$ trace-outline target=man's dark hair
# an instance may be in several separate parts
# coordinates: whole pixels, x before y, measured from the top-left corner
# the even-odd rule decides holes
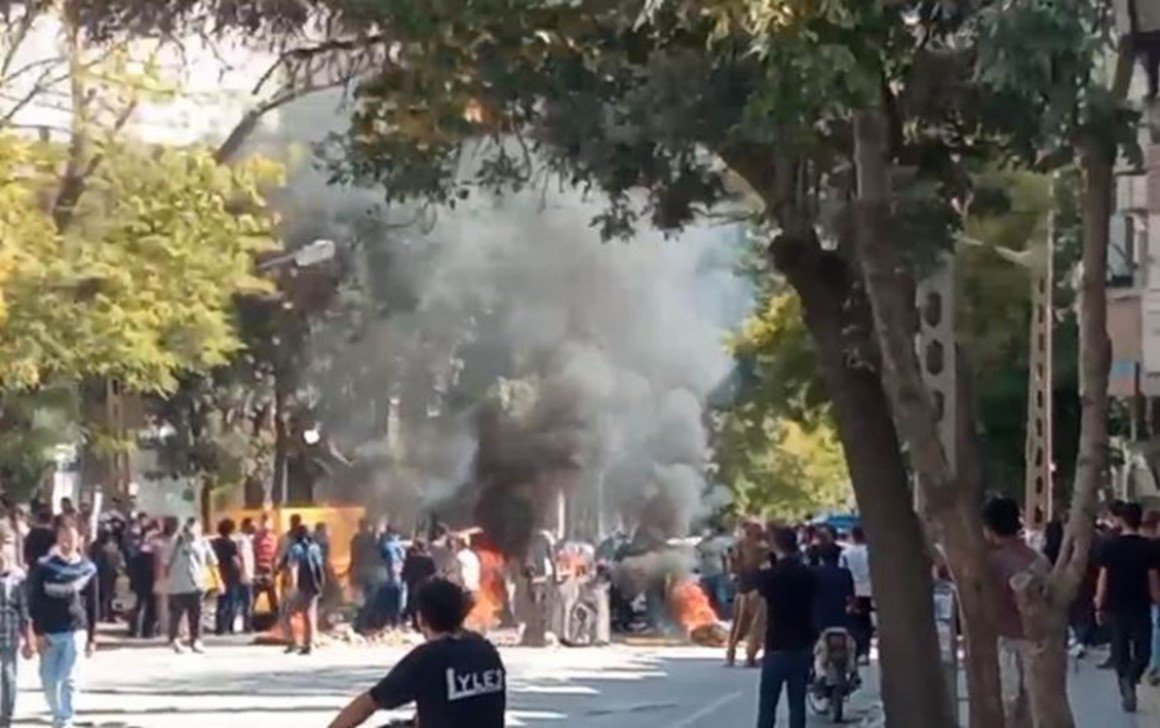
[[[416,598],[416,607],[425,624],[433,631],[439,633],[447,633],[459,630],[471,609],[472,603],[470,595],[459,586],[445,579],[435,577],[419,588]]]
[[[225,518],[220,521],[218,527],[218,532],[220,536],[227,538],[231,536],[235,532],[237,527],[235,522],[229,518]]]
[[[289,521],[289,525],[291,530],[295,529],[302,524],[302,516],[299,514],[292,514]]]
[[[982,516],[985,526],[1000,537],[1013,537],[1019,535],[1022,525],[1018,504],[1012,499],[1004,497],[996,497],[987,502],[984,506]]]
[[[836,543],[829,543],[820,547],[820,556],[822,563],[828,566],[835,566],[839,564],[841,556],[841,549]]]
[[[244,517],[240,525],[241,532],[248,534],[254,530],[254,522],[252,517]]]
[[[865,542],[865,534],[863,528],[860,526],[854,526],[851,531],[851,536],[852,540],[856,543],[861,544]]]
[[[1139,529],[1143,521],[1143,510],[1141,504],[1134,502],[1125,503],[1119,516],[1128,528],[1135,530]]]
[[[68,514],[61,514],[54,519],[54,531],[59,534],[62,531],[70,529],[79,529],[79,523],[75,516]]]
[[[797,552],[798,546],[798,541],[796,532],[792,529],[788,528],[779,528],[774,532],[773,540],[775,548],[782,553],[787,554],[793,554]]]
[[[1108,511],[1110,515],[1116,518],[1120,518],[1123,516],[1124,510],[1127,504],[1125,501],[1117,499],[1112,502],[1108,507]]]

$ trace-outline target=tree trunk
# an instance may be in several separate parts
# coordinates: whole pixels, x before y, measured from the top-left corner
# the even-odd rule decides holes
[[[856,280],[838,254],[821,250],[813,238],[805,242],[782,241],[775,246],[776,265],[788,278],[802,300],[804,319],[813,339],[825,381],[832,400],[840,436],[869,543],[870,565],[877,605],[881,674],[881,694],[889,728],[926,728],[956,725],[940,665],[938,641],[934,620],[930,561],[920,522],[913,508],[906,470],[889,405],[876,370],[865,363],[858,353],[873,350],[864,299],[856,294]]]
[[[1033,728],[1075,728],[1067,698],[1067,602],[1056,598],[1048,573],[1029,570],[1016,576],[1011,582],[1024,626],[1026,640],[1031,643],[1030,653],[1024,656]]]
[[[856,241],[882,359],[882,379],[910,451],[924,505],[942,541],[948,563],[958,587],[967,644],[972,726],[988,728],[1001,723],[1003,717],[998,669],[995,621],[977,491],[958,482],[939,435],[939,417],[922,374],[914,343],[917,319],[912,276],[896,252],[890,232],[892,194],[886,118],[878,109],[859,111],[855,118],[855,150],[858,184]],[[960,436],[964,434],[962,423],[956,423]]]

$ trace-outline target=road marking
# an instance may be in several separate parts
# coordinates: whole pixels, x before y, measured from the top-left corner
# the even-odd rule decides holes
[[[690,728],[695,725],[698,721],[712,714],[727,704],[737,699],[742,695],[741,691],[737,691],[726,695],[701,709],[683,720],[671,725],[670,728]]]

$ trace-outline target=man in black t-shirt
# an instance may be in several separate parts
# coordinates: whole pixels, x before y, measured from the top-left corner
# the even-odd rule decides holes
[[[232,519],[226,518],[219,523],[218,530],[219,536],[211,542],[218,564],[221,590],[217,599],[215,629],[216,635],[233,634],[235,618],[243,608],[240,591],[242,568],[240,551],[232,536],[236,530],[236,524]]]
[[[818,633],[813,617],[813,609],[817,591],[817,579],[808,567],[801,563],[796,534],[792,529],[783,528],[774,532],[773,546],[777,559],[773,567],[743,576],[742,587],[756,590],[765,601],[768,618],[765,637],[765,648],[759,692],[758,728],[773,728],[783,686],[787,695],[790,728],[804,728],[806,723],[806,697],[815,641]]]
[[[1095,605],[1099,619],[1110,627],[1112,646],[1112,660],[1116,670],[1125,712],[1136,712],[1136,688],[1150,661],[1152,632],[1151,606],[1160,593],[1160,558],[1155,543],[1139,534],[1143,513],[1139,503],[1127,503],[1118,516],[1120,533],[1103,548],[1099,556],[1100,570]]]
[[[506,673],[497,649],[477,634],[463,631],[462,625],[471,607],[470,598],[460,587],[444,579],[433,579],[425,584],[416,596],[420,628],[428,641],[411,652],[376,685],[353,700],[331,724],[329,728],[357,728],[379,710],[390,710],[415,702],[417,710],[419,728],[504,728],[506,703]]]

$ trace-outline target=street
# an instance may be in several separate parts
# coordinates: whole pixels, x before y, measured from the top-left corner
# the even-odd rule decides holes
[[[209,654],[177,656],[162,647],[102,651],[86,666],[85,689],[80,705],[82,725],[142,728],[258,728],[264,726],[315,728],[323,727],[348,698],[373,683],[404,653],[402,649],[338,646],[323,649],[311,657],[287,656],[274,647],[211,646]],[[618,646],[602,649],[506,649],[503,654],[509,670],[509,726],[567,725],[578,728],[722,728],[752,725],[755,718],[757,670],[723,668],[719,651],[697,648],[649,648]],[[1160,702],[1155,691],[1145,688],[1141,694],[1141,713],[1133,718],[1120,713],[1109,674],[1094,669],[1096,658],[1088,658],[1072,676],[1077,725],[1104,728],[1139,728],[1160,726]],[[43,725],[48,723],[33,663],[21,664],[18,725]],[[850,720],[853,725],[872,726],[880,723],[873,671],[851,707]],[[811,717],[810,726],[827,725],[823,720]],[[375,726],[394,716],[383,714]]]

